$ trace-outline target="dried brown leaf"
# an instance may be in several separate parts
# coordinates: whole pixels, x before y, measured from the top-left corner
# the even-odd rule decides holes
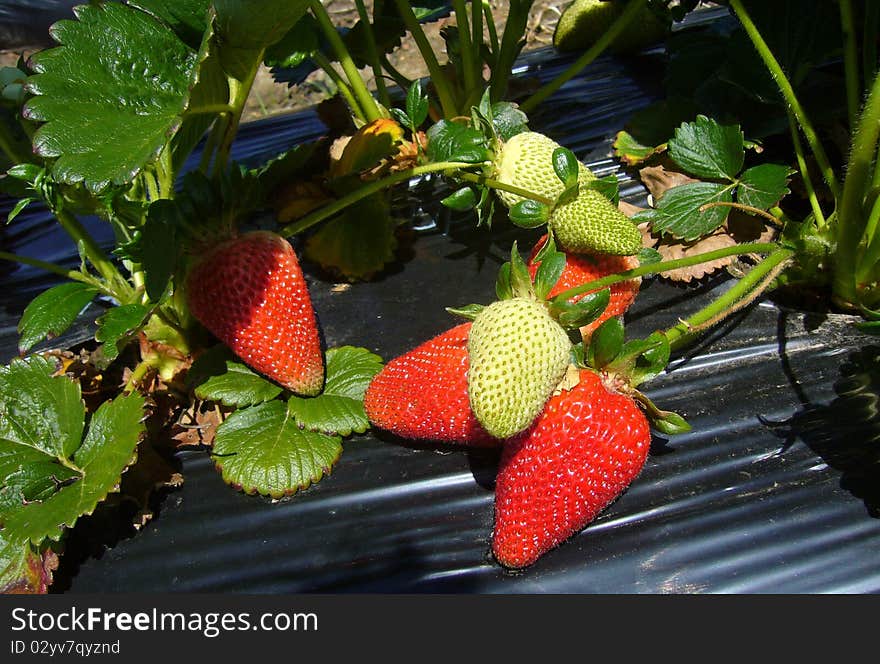
[[[674,187],[698,181],[681,172],[677,171],[669,164],[660,164],[658,165],[645,167],[639,170],[639,174],[643,183],[655,200],[659,200],[666,191]]]
[[[217,427],[223,422],[223,416],[218,406],[207,407],[203,402],[199,402],[180,412],[178,419],[171,427],[170,434],[172,440],[176,447],[201,446],[209,446],[213,445]]]
[[[678,259],[697,254],[735,245],[736,241],[723,229],[719,229],[714,233],[691,243],[671,242],[665,240],[659,243],[655,247],[664,261]],[[687,283],[705,276],[728,265],[733,261],[735,257],[726,257],[684,268],[680,268],[664,272],[660,276],[676,282],[683,282]]]

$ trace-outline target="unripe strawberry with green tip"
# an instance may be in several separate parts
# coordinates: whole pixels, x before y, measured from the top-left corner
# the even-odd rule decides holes
[[[535,132],[523,132],[512,137],[499,148],[494,160],[494,176],[499,182],[529,191],[553,203],[545,220],[554,233],[561,248],[574,252],[593,252],[620,255],[633,255],[642,248],[642,238],[637,226],[620,211],[618,207],[593,185],[597,179],[582,162],[576,162],[578,191],[575,197],[561,197],[567,187],[554,168],[553,155],[562,146],[545,135]],[[498,196],[509,209],[526,199],[520,195],[496,189]]]
[[[188,305],[195,318],[253,369],[298,394],[312,396],[321,392],[324,379],[324,365],[317,323],[308,290],[294,250],[285,238],[267,231],[252,231],[221,242],[196,259],[189,271],[185,287]]]
[[[502,145],[494,160],[494,178],[503,183],[520,187],[550,200],[555,200],[563,192],[565,187],[552,166],[553,151],[560,147],[559,143],[540,133],[527,131],[514,135]],[[508,209],[526,199],[519,195],[496,188],[496,195]],[[582,182],[588,182],[596,178],[587,166],[578,162],[578,179]]]

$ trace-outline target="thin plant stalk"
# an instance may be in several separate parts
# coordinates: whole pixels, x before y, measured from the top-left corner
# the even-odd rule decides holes
[[[567,290],[555,296],[555,300],[563,302],[592,291],[598,290],[614,284],[631,280],[635,278],[654,275],[676,269],[692,266],[726,257],[742,255],[768,253],[778,250],[781,246],[773,242],[765,243],[756,242],[739,244],[686,257],[642,265],[636,268],[597,279]]]
[[[793,112],[812,151],[825,181],[835,198],[840,195],[840,186],[826,153],[812,124],[806,114],[781,66],[769,48],[740,0],[730,0],[731,6],[769,72],[780,90],[786,103]]]
[[[360,106],[367,121],[371,122],[383,117],[374,98],[367,88],[352,58],[322,3],[318,0],[311,0],[310,7],[325,37],[336,55],[348,81],[350,87]]]
[[[849,124],[852,129],[856,124],[861,95],[861,88],[859,74],[858,49],[855,24],[851,0],[838,0],[843,40],[844,68],[847,102]]]
[[[693,338],[756,300],[773,282],[776,276],[783,270],[795,254],[792,250],[778,246],[775,250],[751,270],[732,287],[704,308],[664,333],[673,351],[689,343]]]
[[[409,3],[402,0],[394,0],[407,28],[412,35],[427,67],[433,84],[438,96],[444,116],[449,119],[458,115],[454,97],[444,73],[441,68],[436,56]]]
[[[827,222],[818,200],[809,170],[796,120],[791,110],[787,108],[791,138],[799,168],[810,205],[816,222],[817,228],[822,229],[827,228]]]
[[[337,214],[349,206],[377,192],[417,176],[430,173],[455,171],[459,169],[476,167],[483,165],[463,162],[436,162],[397,172],[384,178],[370,182],[328,205],[323,207],[284,227],[280,231],[281,235],[288,237],[301,233],[324,220]]]
[[[880,29],[880,3],[874,2],[866,2],[864,9],[865,14],[863,23],[864,29],[862,42],[863,64],[863,73],[866,88],[871,80],[872,81],[878,70],[877,34]]]
[[[466,181],[487,186],[542,203],[546,205],[551,206],[555,204],[555,200],[538,194],[527,189],[513,185],[508,184],[486,176],[482,175],[465,172],[460,172],[456,174],[456,178]]]
[[[600,37],[595,43],[559,75],[538,90],[521,104],[521,110],[528,114],[547,99],[602,54],[612,42],[638,15],[645,7],[647,0],[630,0],[623,11],[614,22]]]
[[[461,55],[462,72],[465,91],[466,98],[476,86],[476,81],[475,77],[473,43],[471,39],[470,28],[466,4],[464,0],[453,0],[452,4],[455,11],[456,20],[458,28],[459,48]]]
[[[128,301],[131,294],[131,287],[75,216],[63,210],[52,210],[62,227],[73,240],[106,283],[107,289],[111,291],[117,299],[124,302]]]
[[[865,196],[874,174],[874,161],[880,136],[880,76],[876,76],[866,102],[854,136],[838,211],[838,242],[834,269],[833,288],[834,295],[843,303],[856,304],[857,288],[855,276],[860,270],[863,257],[859,257],[859,249],[863,242],[872,243],[873,237],[863,237],[868,221],[863,209]]]
[[[0,251],[0,260],[23,264],[75,281],[87,284],[94,287],[104,294],[112,297],[116,295],[115,293],[103,285],[100,281],[82,273],[77,270],[71,270],[58,265],[37,259],[19,255],[3,251]]]
[[[515,59],[518,54],[520,41],[528,19],[528,13],[533,3],[529,2],[526,6],[520,6],[516,3],[512,3],[505,23],[500,42],[492,69],[492,80],[491,85],[493,102],[500,101],[506,93],[509,79],[512,73]]]
[[[489,37],[489,41],[491,52],[496,57],[500,49],[500,43],[491,8],[488,2],[484,1],[482,3],[482,9]]]
[[[377,93],[381,102],[386,108],[391,106],[391,100],[385,82],[378,54],[378,49],[373,31],[370,27],[370,19],[365,4],[363,0],[355,0],[356,5],[359,17],[365,28],[367,53],[376,83]]]
[[[329,76],[348,105],[350,110],[355,117],[365,123],[367,122],[366,116],[360,105],[358,100],[348,84],[345,80],[335,69],[330,61],[323,54],[315,53],[312,57],[316,64]]]

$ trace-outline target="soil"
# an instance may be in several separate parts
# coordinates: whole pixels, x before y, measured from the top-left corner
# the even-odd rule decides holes
[[[333,94],[332,86],[327,75],[319,71],[314,73],[303,83],[292,88],[283,83],[276,82],[268,68],[262,67],[257,76],[243,115],[244,122],[282,113],[292,112],[313,106]],[[532,8],[524,50],[543,47],[551,43],[554,28],[561,12],[572,0],[536,0]],[[390,62],[410,79],[427,75],[421,56],[412,39],[407,36],[402,39],[401,46],[389,56]],[[334,22],[341,26],[352,26],[358,21],[358,15],[354,3],[349,0],[330,0],[324,3]],[[0,66],[15,65],[21,53],[28,54],[39,48],[51,45],[47,35],[46,43],[23,45],[4,49],[0,43]],[[455,24],[451,17],[424,25],[425,32],[442,62],[445,55],[444,43],[440,35],[441,28],[449,24]],[[507,0],[490,1],[499,30],[503,25],[509,4]],[[373,82],[372,73],[365,70],[361,73],[372,88]],[[367,0],[368,11],[372,9],[372,0]]]

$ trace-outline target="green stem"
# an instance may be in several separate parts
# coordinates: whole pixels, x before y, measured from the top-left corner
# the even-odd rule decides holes
[[[780,248],[778,244],[772,243],[749,243],[739,244],[687,257],[643,265],[636,268],[598,279],[567,290],[555,296],[554,300],[564,302],[588,292],[598,290],[617,283],[624,282],[639,277],[653,275],[680,268],[687,267],[731,256],[773,252]]]
[[[496,102],[502,100],[505,96],[515,60],[519,52],[521,41],[527,25],[529,11],[532,5],[531,1],[527,6],[520,6],[520,3],[510,3],[508,14],[505,21],[497,56],[493,64],[491,76],[491,101]]]
[[[104,287],[101,282],[93,278],[83,274],[77,270],[70,270],[58,265],[33,258],[23,256],[3,251],[0,251],[0,260],[18,263],[38,268],[65,278],[87,284],[93,286],[102,292],[107,295],[115,295],[111,291]]]
[[[866,88],[869,81],[872,81],[877,71],[877,60],[878,58],[876,41],[878,32],[880,29],[880,3],[874,2],[867,2],[864,9],[865,13],[863,38],[862,42],[863,58],[863,73]]]
[[[459,169],[483,166],[483,164],[474,164],[462,162],[438,162],[416,167],[395,173],[382,179],[370,182],[330,204],[284,227],[279,231],[282,236],[289,237],[302,232],[322,221],[333,216],[349,206],[377,192],[414,177],[428,173],[454,171]]]
[[[880,133],[880,76],[876,76],[855,133],[839,205],[838,224],[838,242],[834,267],[833,290],[835,296],[845,302],[856,304],[857,286],[854,274],[869,268],[861,264],[864,257],[858,257],[859,248],[865,240],[870,245],[874,237],[863,237],[868,221],[863,209],[865,197],[873,176],[873,163]]]
[[[546,197],[526,189],[513,185],[507,184],[491,178],[481,175],[464,172],[455,174],[457,178],[463,180],[478,184],[489,186],[489,187],[507,192],[551,206],[555,204],[555,200]]]
[[[375,100],[367,88],[348,50],[332,22],[326,10],[320,0],[310,0],[310,7],[321,29],[338,59],[353,93],[357,100],[368,122],[380,119],[382,115]]]
[[[52,210],[62,227],[79,247],[81,247],[86,257],[106,283],[107,290],[123,303],[129,301],[132,288],[82,225],[77,218],[64,210]]]
[[[316,53],[311,57],[315,62],[332,80],[340,93],[345,99],[353,115],[358,119],[365,123],[367,122],[366,116],[353,92],[348,84],[345,80],[333,67],[331,62],[322,54]]]
[[[124,388],[124,393],[130,393],[136,389],[137,385],[146,375],[153,366],[153,362],[150,360],[143,360],[138,363],[132,371]]]
[[[606,49],[643,10],[648,0],[630,0],[623,11],[606,31],[604,31],[597,41],[562,73],[539,89],[521,105],[521,110],[528,114],[591,63],[606,50]]]
[[[366,35],[366,43],[367,53],[375,79],[377,91],[381,103],[388,109],[391,105],[391,101],[384,78],[378,53],[378,49],[367,9],[363,0],[355,0],[356,7]]]
[[[6,123],[0,122],[0,149],[8,156],[10,160],[17,164],[26,163],[36,163],[32,148],[29,142],[13,135]]]
[[[769,287],[795,253],[791,249],[777,248],[732,287],[707,306],[681,323],[667,330],[665,334],[673,350],[685,345],[696,336],[752,302]]]
[[[231,98],[230,104],[232,109],[226,117],[227,119],[214,161],[214,174],[226,169],[230,154],[232,145],[238,131],[242,114],[261,63],[263,59],[262,51],[254,60],[252,65],[242,80],[229,76],[228,82]]]
[[[484,0],[481,4],[489,36],[491,53],[494,55],[498,54],[500,50],[500,44],[490,4]]]
[[[758,53],[781,92],[785,101],[793,112],[812,151],[825,181],[835,198],[839,197],[840,187],[825,151],[812,124],[809,120],[781,66],[769,48],[745,9],[741,0],[730,0],[730,4]]]
[[[445,119],[449,119],[458,115],[454,96],[444,73],[430,44],[409,3],[402,0],[395,0],[398,10],[402,17],[407,28],[412,35],[427,67],[434,87],[437,93]]]
[[[484,35],[483,20],[482,10],[483,10],[482,0],[472,0],[471,5],[471,19],[472,33],[471,40],[475,55],[474,70],[476,80],[482,82],[483,71],[482,48]]]
[[[855,127],[858,113],[861,94],[861,88],[859,80],[859,69],[857,47],[856,31],[851,0],[839,0],[839,6],[843,43],[848,114],[850,128]]]
[[[459,38],[459,48],[461,55],[461,60],[465,97],[466,99],[476,86],[476,80],[474,74],[474,55],[466,4],[464,0],[453,0],[452,5],[454,9]]]
[[[234,111],[234,109],[229,103],[217,103],[213,104],[207,104],[199,106],[195,106],[187,108],[183,115],[185,117],[193,115],[206,114],[217,114],[230,113]]]
[[[811,177],[800,137],[796,120],[791,109],[787,109],[790,131],[793,145],[798,165],[807,194],[808,199],[816,222],[817,228],[822,229],[827,228],[827,221],[819,203]]]
[[[405,91],[407,91],[411,85],[413,81],[400,72],[397,68],[396,69],[384,54],[379,56],[380,57],[384,71],[395,81],[395,83]]]
[[[864,254],[861,258],[855,275],[857,284],[864,284],[869,278],[875,267],[880,259],[880,236],[877,232],[878,223],[880,223],[880,197],[877,197],[874,201],[866,226],[865,237],[868,238],[868,244],[865,250]]]

